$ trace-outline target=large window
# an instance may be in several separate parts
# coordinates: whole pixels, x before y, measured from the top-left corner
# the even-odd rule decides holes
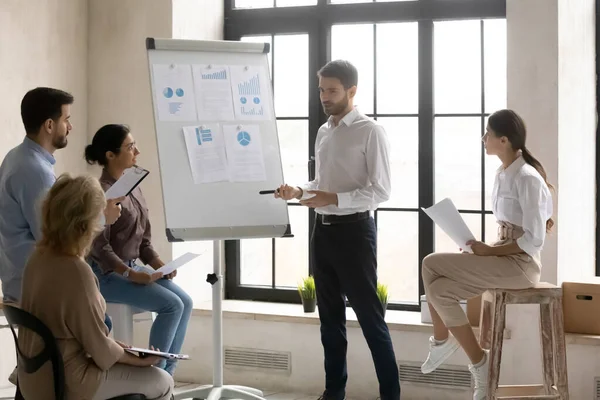
[[[506,47],[505,0],[226,0],[226,39],[271,43],[270,64],[285,179],[287,183],[299,185],[309,180],[314,174],[309,161],[314,154],[314,144],[318,127],[327,120],[320,106],[316,75],[319,68],[332,59],[348,59],[359,69],[359,84],[355,103],[360,110],[380,122],[385,128],[391,143],[392,195],[375,213],[378,235],[378,272],[380,281],[390,286],[391,308],[419,310],[419,296],[423,294],[420,273],[420,260],[434,251],[458,251],[446,235],[436,229],[431,221],[421,210],[446,197],[451,197],[475,235],[484,240],[494,239],[496,232],[489,201],[497,160],[485,156],[481,140],[489,113],[506,106]],[[229,298],[289,302],[300,302],[295,287],[301,278],[311,273],[309,241],[315,213],[296,203],[291,203],[289,208],[293,238],[232,241],[226,242],[226,294]]]

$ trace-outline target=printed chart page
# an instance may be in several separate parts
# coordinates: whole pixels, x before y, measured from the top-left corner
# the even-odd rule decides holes
[[[257,125],[223,125],[223,131],[231,182],[239,182],[266,181],[266,173],[259,126]]]
[[[229,68],[221,65],[195,65],[192,67],[196,96],[196,101],[199,121],[222,120],[235,120]]]
[[[267,120],[271,118],[270,113],[270,109],[267,103],[270,82],[267,77],[266,70],[262,67],[230,66],[231,76],[231,86],[234,98],[234,102],[235,114],[238,120]]]
[[[164,65],[158,64],[153,66],[158,113],[159,120],[164,121],[196,121],[197,117],[192,74],[192,70],[190,65]]]
[[[229,176],[225,145],[221,128],[218,124],[206,124],[201,126],[192,126],[183,128],[190,166],[195,184],[210,183],[229,180]]]

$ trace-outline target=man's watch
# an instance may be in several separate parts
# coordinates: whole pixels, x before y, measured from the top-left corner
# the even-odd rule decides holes
[[[123,277],[128,278],[130,273],[130,268],[127,268],[125,272],[122,275]]]

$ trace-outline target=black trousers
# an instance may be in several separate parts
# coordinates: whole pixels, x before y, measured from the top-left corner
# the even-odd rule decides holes
[[[325,225],[318,218],[312,235],[314,276],[316,285],[316,294],[321,326],[321,339],[324,350],[326,382],[325,400],[341,400],[345,398],[345,389],[348,377],[346,358],[347,348],[345,302],[345,294],[356,314],[363,333],[371,352],[379,383],[381,400],[400,400],[400,387],[398,369],[388,327],[384,320],[383,307],[376,293],[377,278],[376,231],[373,219],[369,218],[353,222]]]

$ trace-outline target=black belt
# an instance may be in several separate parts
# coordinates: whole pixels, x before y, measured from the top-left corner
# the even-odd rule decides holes
[[[370,218],[370,212],[368,211],[361,212],[347,215],[331,215],[317,214],[317,221],[324,225],[328,225],[348,223],[357,222],[366,219]]]

